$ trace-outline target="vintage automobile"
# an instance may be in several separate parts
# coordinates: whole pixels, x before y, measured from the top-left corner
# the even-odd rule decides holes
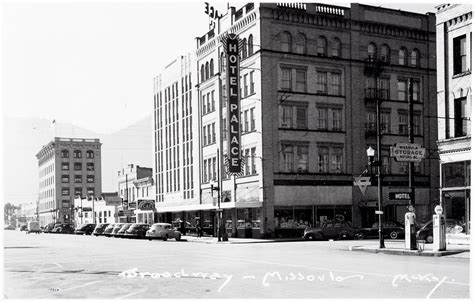
[[[115,236],[120,229],[124,226],[124,223],[118,223],[114,225],[113,230],[108,234],[108,238],[109,237]]]
[[[98,224],[95,228],[92,234],[95,236],[105,235],[104,234],[105,231],[109,225],[108,223],[101,223],[103,224]]]
[[[354,239],[356,231],[350,224],[349,222],[343,221],[325,221],[321,227],[307,227],[304,231],[303,238],[306,240],[315,240],[338,239]]]
[[[150,224],[136,223],[134,224],[133,224],[125,231],[124,236],[124,237],[131,238],[135,238],[144,239],[146,235],[146,231],[150,228]]]
[[[46,225],[43,229],[43,233],[51,233],[52,231],[56,226],[57,225],[58,225],[60,224],[50,223]]]
[[[386,221],[382,223],[383,228],[383,232],[384,238],[388,238],[395,239],[404,238],[405,234],[405,230],[404,226],[400,223],[395,221]],[[371,227],[367,228],[361,228],[356,231],[356,238],[360,239],[371,238],[378,238],[379,223],[375,222]]]
[[[91,235],[94,230],[96,225],[94,224],[82,224],[77,227],[76,228],[74,232],[75,234],[84,235]]]
[[[177,241],[181,240],[181,232],[180,232],[170,224],[168,223],[154,223],[146,233],[146,238],[150,240],[155,239],[161,239],[165,241],[168,239],[173,238]]]
[[[112,235],[115,237],[124,237],[126,230],[128,230],[132,225],[132,223],[126,223],[124,224],[123,224],[121,228],[115,233]]]
[[[425,240],[427,244],[428,243],[433,243],[433,222],[434,221],[430,220],[417,231],[416,238],[418,240]],[[463,232],[464,230],[463,224],[460,221],[452,219],[446,219],[446,233],[449,234],[454,234]]]
[[[102,235],[107,237],[111,237],[111,234],[115,228],[116,224],[109,224],[105,229],[102,234]]]
[[[67,224],[58,224],[52,229],[51,233],[57,233],[70,234],[74,234],[74,229],[71,225]]]
[[[31,233],[36,233],[38,234],[42,232],[37,221],[32,221],[28,222],[28,225],[26,233],[28,234]]]

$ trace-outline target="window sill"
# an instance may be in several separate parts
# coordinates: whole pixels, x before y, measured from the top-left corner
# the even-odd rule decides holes
[[[464,72],[458,73],[453,75],[452,78],[453,79],[459,78],[464,76],[472,74],[471,73],[471,71],[469,70],[465,71],[462,71]]]

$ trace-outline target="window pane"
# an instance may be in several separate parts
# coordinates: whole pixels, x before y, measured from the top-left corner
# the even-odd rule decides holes
[[[308,147],[298,146],[297,149],[297,172],[307,172],[308,170]]]
[[[296,72],[296,89],[297,91],[306,92],[306,71],[298,70]]]
[[[307,128],[307,109],[304,107],[296,107],[297,118],[296,123],[297,121],[297,128]]]
[[[288,69],[284,68],[280,71],[282,71],[281,88],[281,90],[290,91],[291,89],[291,69]]]
[[[338,131],[342,130],[342,110],[340,109],[332,109],[332,130]]]
[[[327,73],[325,72],[317,72],[317,84],[316,82],[317,93],[327,94]]]

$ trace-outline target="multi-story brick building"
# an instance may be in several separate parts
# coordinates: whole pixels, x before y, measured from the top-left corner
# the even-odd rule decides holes
[[[101,144],[99,139],[65,138],[56,137],[50,143],[42,148],[36,155],[38,160],[39,176],[39,186],[38,209],[39,222],[41,226],[54,222],[63,223],[71,223],[74,215],[72,212],[75,196],[93,198],[101,193],[102,188],[101,183]]]
[[[403,221],[408,201],[389,201],[389,191],[408,189],[408,164],[394,161],[389,154],[390,146],[398,142],[408,142],[408,115],[409,81],[413,82],[414,120],[414,141],[428,149],[428,155],[436,149],[436,103],[435,21],[434,14],[419,14],[358,4],[345,7],[309,3],[301,4],[249,3],[240,8],[230,7],[209,32],[197,39],[197,105],[194,111],[198,124],[198,152],[200,195],[196,200],[174,202],[181,211],[180,216],[190,222],[196,217],[215,225],[215,213],[218,208],[216,185],[220,189],[223,214],[228,233],[234,236],[300,236],[306,226],[317,225],[326,220],[345,219],[358,226],[367,226],[376,220],[377,190],[374,181],[362,195],[360,188],[353,185],[354,177],[362,174],[367,164],[366,148],[376,146],[374,131],[376,96],[381,100],[382,138],[382,179],[385,219]],[[230,33],[237,34],[241,40],[240,67],[240,130],[242,150],[242,173],[235,175],[225,173],[228,136],[226,73],[226,57],[221,38]],[[428,220],[433,201],[438,199],[439,168],[436,160],[431,155],[415,166],[416,212],[420,221]],[[376,80],[366,72],[374,62],[381,71]],[[163,167],[172,164],[164,159],[156,170],[167,173]],[[158,201],[168,203],[166,195]],[[173,185],[165,180],[163,187]],[[175,137],[162,136],[169,141]]]
[[[440,196],[446,217],[465,222],[470,221],[470,214],[471,208],[470,199],[471,141],[471,125],[470,120],[472,108],[472,79],[471,75],[472,69],[472,6],[468,4],[444,4],[437,7],[436,19],[437,25],[437,63],[438,71],[437,75],[438,81],[437,85],[438,99],[438,145],[440,158],[441,184]],[[468,222],[467,225],[467,233],[470,233]]]

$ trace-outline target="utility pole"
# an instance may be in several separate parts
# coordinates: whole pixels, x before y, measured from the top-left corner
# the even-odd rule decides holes
[[[409,80],[409,84],[408,93],[409,91],[408,100],[408,116],[409,114],[408,121],[408,129],[409,143],[414,143],[414,136],[413,113],[413,80],[411,77]],[[410,196],[409,205],[413,206],[414,208],[415,204],[415,199],[414,176],[414,162],[409,162],[409,171],[408,169],[409,177],[409,186]]]
[[[384,242],[383,229],[383,206],[382,183],[382,174],[381,176],[382,168],[381,143],[381,111],[380,113],[381,101],[378,86],[378,76],[375,77],[376,105],[376,119],[377,119],[376,123],[377,149],[377,188],[379,220],[379,248],[385,248]]]

